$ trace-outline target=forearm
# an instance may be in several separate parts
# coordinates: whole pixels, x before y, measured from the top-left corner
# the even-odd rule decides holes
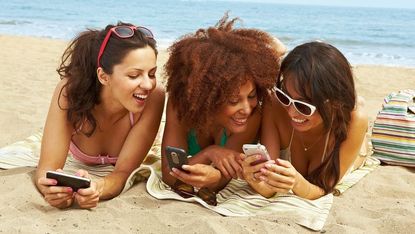
[[[124,187],[129,175],[128,173],[120,172],[114,172],[103,178],[96,181],[97,185],[97,189],[99,193],[100,200],[106,200],[111,199],[119,195],[122,191]]]
[[[296,180],[297,181],[293,188],[293,191],[297,196],[311,200],[317,199],[325,195],[325,191],[321,188],[320,187],[313,184],[308,181],[299,173],[298,174]]]

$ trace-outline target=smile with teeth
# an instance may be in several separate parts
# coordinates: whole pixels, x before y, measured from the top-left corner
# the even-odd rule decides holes
[[[148,95],[146,94],[133,94],[133,96],[137,99],[141,100],[145,100],[146,99]]]
[[[246,123],[247,122],[247,118],[232,118],[233,121],[240,125],[242,125]]]
[[[291,118],[293,122],[298,123],[303,123],[308,119],[301,119]]]

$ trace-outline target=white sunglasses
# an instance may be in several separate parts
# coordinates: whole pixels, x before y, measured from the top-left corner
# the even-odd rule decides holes
[[[305,116],[311,116],[315,112],[316,108],[315,106],[305,102],[293,99],[285,93],[280,89],[276,87],[274,87],[275,93],[278,100],[281,104],[287,107],[292,103],[295,109],[301,114]]]

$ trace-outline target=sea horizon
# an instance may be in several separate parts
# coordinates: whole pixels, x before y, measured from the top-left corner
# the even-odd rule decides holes
[[[356,65],[360,64],[411,67],[415,67],[415,16],[415,9],[382,8],[329,6],[319,6],[271,3],[257,3],[242,0],[228,1],[184,0],[177,1],[159,0],[144,3],[130,2],[122,0],[116,2],[92,0],[87,2],[76,0],[69,2],[45,0],[35,0],[28,2],[21,0],[9,0],[0,10],[0,34],[9,35],[42,37],[56,39],[70,40],[87,28],[101,29],[108,24],[115,24],[119,21],[127,22],[148,27],[154,32],[159,48],[165,48],[183,35],[194,32],[198,29],[213,26],[228,11],[231,18],[237,17],[242,20],[236,24],[237,27],[256,28],[266,31],[278,38],[286,45],[289,50],[302,43],[317,40],[325,41],[337,47],[348,59],[351,64]]]

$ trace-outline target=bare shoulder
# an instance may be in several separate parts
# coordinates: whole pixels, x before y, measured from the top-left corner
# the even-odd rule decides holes
[[[68,82],[68,79],[66,78],[62,78],[57,84],[54,91],[52,99],[52,102],[58,104],[60,108],[66,109],[68,106],[67,91],[66,86]]]
[[[358,96],[356,101],[356,105],[354,109],[351,114],[351,119],[350,126],[353,130],[353,128],[358,128],[358,129],[362,128],[367,129],[368,123],[368,115],[366,111],[364,109],[365,101],[363,97]]]

